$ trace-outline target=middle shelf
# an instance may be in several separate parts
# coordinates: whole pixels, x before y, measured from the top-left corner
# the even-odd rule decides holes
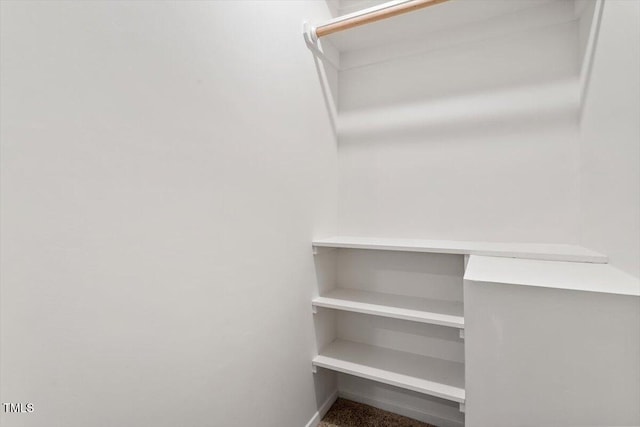
[[[333,290],[322,296],[316,297],[312,302],[313,306],[354,312],[412,321],[464,329],[463,302],[448,301],[424,298],[412,297],[351,289],[339,288]]]
[[[465,403],[464,377],[464,364],[456,362],[364,344],[341,340],[336,340],[325,347],[321,353],[312,360],[314,366],[328,369],[384,383],[398,387],[460,403]]]

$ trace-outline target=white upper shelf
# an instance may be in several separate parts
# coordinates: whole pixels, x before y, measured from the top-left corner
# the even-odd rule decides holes
[[[471,256],[465,272],[464,279],[477,282],[509,284],[604,293],[635,296],[640,296],[640,280],[617,269],[607,264],[600,264],[565,262],[556,262],[522,259],[514,259],[478,256]]]
[[[524,243],[511,243],[441,240],[394,239],[386,238],[340,236],[314,240],[312,246],[317,247],[361,249],[377,250],[432,253],[474,255],[559,261],[598,263],[607,263],[607,257],[601,254],[579,246],[559,244]]]
[[[445,33],[452,30],[456,31],[468,27],[473,29],[476,37],[482,37],[481,32],[489,36],[501,35],[507,28],[511,33],[515,24],[519,29],[533,25],[538,26],[564,22],[576,19],[574,1],[542,0],[522,0],[516,1],[490,0],[481,2],[452,0],[425,8],[335,33],[321,38],[328,41],[342,52],[362,49],[409,40],[423,39],[436,34],[447,34],[448,39],[460,37]],[[368,14],[398,3],[397,0],[380,4],[323,22],[315,23],[318,27],[342,21],[349,18]],[[511,25],[503,24],[503,16]],[[486,30],[476,25],[486,25]]]

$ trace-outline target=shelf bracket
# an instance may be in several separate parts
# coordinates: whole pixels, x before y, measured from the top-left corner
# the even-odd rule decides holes
[[[316,365],[312,363],[312,367],[311,369],[313,374],[316,374],[317,372],[317,367]]]
[[[465,403],[461,403],[460,402],[459,407],[460,412],[465,413],[466,408],[465,407]]]
[[[460,339],[465,339],[465,330],[463,329],[459,329],[459,335]]]
[[[328,252],[334,251],[337,248],[325,247],[321,247],[313,246],[312,248],[312,252],[314,256],[317,255],[321,255]]]
[[[318,312],[318,307],[316,305],[312,304],[312,312],[313,314],[317,314]]]

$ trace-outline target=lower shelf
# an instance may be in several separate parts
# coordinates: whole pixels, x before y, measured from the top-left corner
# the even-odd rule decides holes
[[[464,364],[420,355],[342,340],[336,340],[330,344],[317,356],[313,360],[313,365],[324,368],[372,380],[429,395],[461,403],[465,403],[464,376]]]

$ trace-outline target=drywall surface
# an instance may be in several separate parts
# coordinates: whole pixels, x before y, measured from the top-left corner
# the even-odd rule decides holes
[[[339,228],[342,235],[521,242],[577,243],[580,237],[579,202],[578,92],[576,88],[579,62],[578,20],[473,40],[396,59],[348,69],[340,72],[339,87],[341,126],[339,153]],[[502,17],[503,28],[510,28],[507,24],[516,17]],[[375,130],[367,133],[362,123]],[[456,27],[446,31],[467,31]]]
[[[325,2],[1,2],[1,138],[2,142],[1,235],[1,402],[34,403],[34,413],[0,414],[2,426],[92,427],[107,426],[304,426],[333,389],[315,383],[309,360],[316,353],[310,304],[316,281],[310,243],[314,236],[335,234],[336,149],[314,63],[300,36],[301,18],[328,19],[329,13]]]
[[[640,321],[640,298],[633,296],[477,282],[465,280],[464,289],[465,321],[466,427],[552,426],[635,426],[640,424]]]
[[[599,34],[581,124],[581,199],[582,245],[609,255],[611,264],[640,278],[640,22],[640,1],[608,0],[604,2]]]
[[[400,132],[383,138],[341,142],[339,150],[340,174],[340,233],[345,235],[491,241],[575,243],[579,234],[578,207],[579,200],[577,131],[573,123],[550,126],[542,122],[536,130],[534,122],[520,129],[496,129],[490,125],[469,132],[452,130],[448,133],[405,135]]]

